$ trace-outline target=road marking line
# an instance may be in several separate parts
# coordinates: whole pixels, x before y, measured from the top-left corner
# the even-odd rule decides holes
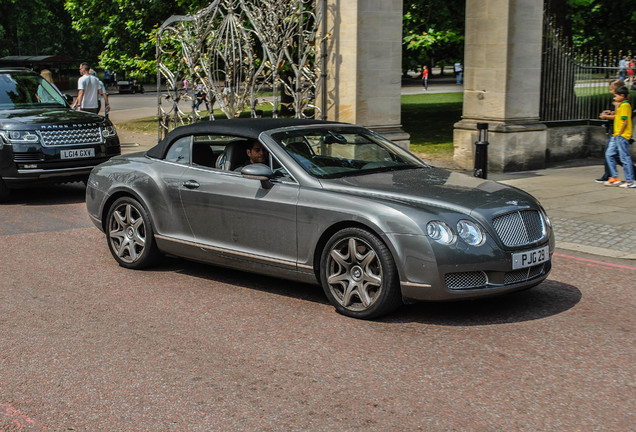
[[[553,256],[556,256],[570,259],[589,263],[601,266],[602,267],[610,267],[631,270],[636,271],[636,267],[634,267],[618,264],[609,263],[601,261],[590,259],[577,257],[559,253],[554,253]]]

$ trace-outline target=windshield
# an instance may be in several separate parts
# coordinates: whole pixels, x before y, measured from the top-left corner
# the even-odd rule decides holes
[[[0,73],[0,109],[17,109],[62,107],[66,106],[66,102],[63,96],[47,81],[38,75],[30,73],[12,72],[8,73]]]
[[[310,130],[297,130],[272,135],[290,155],[308,172],[318,178],[334,178],[371,173],[428,167],[425,163],[388,140],[378,135],[363,129],[349,130],[342,130],[321,128]]]

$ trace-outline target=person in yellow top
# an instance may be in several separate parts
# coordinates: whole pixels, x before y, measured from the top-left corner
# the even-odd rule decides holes
[[[604,184],[608,186],[618,186],[628,188],[636,188],[636,185],[630,151],[630,140],[632,136],[632,109],[628,100],[629,94],[629,90],[624,86],[615,90],[615,95],[614,100],[617,106],[615,114],[606,116],[607,119],[613,119],[613,135],[607,147],[605,154],[606,161],[609,169],[610,175],[609,179]],[[618,176],[615,157],[618,154],[623,167],[624,176],[626,181],[623,184]]]

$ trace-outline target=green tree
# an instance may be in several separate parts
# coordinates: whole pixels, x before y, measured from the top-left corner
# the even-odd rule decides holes
[[[95,35],[99,36],[102,49],[99,55],[99,63],[101,67],[123,73],[132,78],[140,78],[144,76],[152,76],[156,73],[155,44],[154,36],[160,25],[172,15],[181,15],[194,12],[208,5],[210,0],[114,0],[107,2],[95,0],[65,0],[65,6],[72,18],[74,28],[81,32],[82,38],[89,39]]]
[[[48,55],[64,55],[84,59],[88,57],[95,56],[102,50],[98,44],[94,49],[90,49],[94,42],[90,37],[83,41],[72,27],[71,18],[64,8],[64,0],[0,0],[0,8],[4,11],[0,15],[0,56],[19,55],[25,56]]]
[[[546,0],[546,16],[551,19],[563,38],[572,46],[584,50],[591,50],[596,51],[600,50],[626,53],[634,48],[636,41],[636,33],[632,32],[633,27],[632,23],[636,20],[636,11],[619,2],[606,0]]]
[[[444,0],[404,0],[403,7],[404,16],[403,23],[403,71],[414,69],[424,64],[431,66],[436,65],[440,66],[449,65],[457,61],[463,61],[464,42],[465,2],[451,2]]]

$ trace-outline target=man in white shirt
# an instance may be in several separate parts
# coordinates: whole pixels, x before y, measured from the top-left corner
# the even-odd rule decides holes
[[[78,81],[78,95],[71,108],[98,114],[99,110],[98,98],[100,95],[104,97],[105,105],[109,109],[109,102],[108,97],[101,89],[98,78],[90,74],[90,66],[86,63],[82,63],[80,66],[80,73],[82,75]]]
[[[90,75],[97,77],[99,84],[101,91],[101,97],[98,96],[98,112],[96,113],[99,113],[101,109],[101,101],[102,97],[105,98],[108,98],[108,94],[107,92],[104,84],[97,76],[97,72],[95,71],[91,68],[89,71]],[[109,111],[106,107],[104,116],[108,117],[108,111]],[[106,103],[106,99],[105,100]]]

